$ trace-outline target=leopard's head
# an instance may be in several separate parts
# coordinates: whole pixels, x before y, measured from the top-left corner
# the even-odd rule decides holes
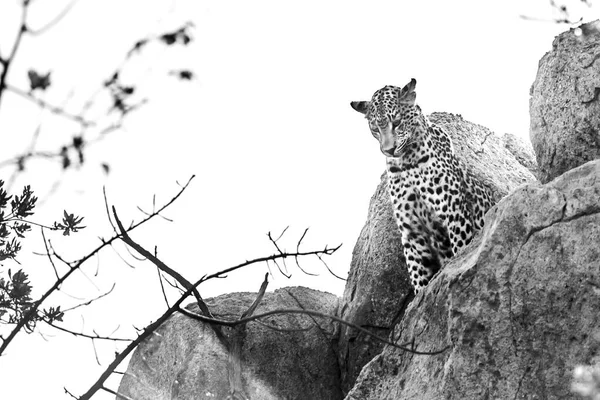
[[[404,88],[392,86],[386,86],[376,91],[370,101],[352,101],[351,105],[353,109],[365,115],[372,134],[379,142],[381,152],[388,157],[400,157],[403,149],[414,140],[414,127],[419,121],[420,111],[415,104],[416,96],[415,88],[416,80],[412,79]]]

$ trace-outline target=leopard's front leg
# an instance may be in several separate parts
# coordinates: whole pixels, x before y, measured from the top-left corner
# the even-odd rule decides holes
[[[416,189],[399,185],[390,185],[390,191],[396,222],[401,232],[403,250],[410,279],[416,293],[426,286],[448,258],[452,256],[452,251],[447,231],[443,223],[435,217],[435,213],[427,204]]]

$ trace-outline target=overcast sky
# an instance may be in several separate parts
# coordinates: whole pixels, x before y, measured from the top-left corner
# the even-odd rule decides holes
[[[25,38],[9,80],[25,88],[27,67],[52,72],[53,84],[45,99],[75,109],[121,61],[124,54],[138,38],[172,29],[189,20],[195,24],[193,45],[183,50],[151,46],[127,71],[126,79],[144,84],[139,90],[151,101],[128,120],[125,131],[117,132],[88,150],[84,167],[64,173],[47,161],[34,162],[14,187],[30,184],[44,202],[34,219],[48,223],[59,218],[63,209],[85,216],[87,228],[72,238],[52,237],[57,249],[75,260],[97,245],[97,236],[110,234],[102,198],[102,186],[125,221],[143,217],[135,205],[150,210],[154,193],[159,204],[168,200],[191,175],[197,175],[189,189],[166,213],[174,222],[156,221],[132,236],[150,250],[156,245],[161,259],[193,281],[209,273],[274,251],[265,234],[290,227],[281,244],[291,251],[305,228],[310,227],[305,250],[344,243],[338,254],[327,259],[329,267],[343,278],[347,275],[353,246],[365,222],[370,199],[385,168],[384,159],[363,118],[349,107],[350,100],[369,100],[374,91],[386,85],[404,86],[412,77],[417,78],[417,101],[425,112],[442,111],[457,113],[500,134],[508,132],[528,139],[528,102],[539,59],[550,49],[554,36],[568,27],[521,19],[520,14],[542,19],[553,18],[547,1],[338,1],[206,1],[80,0],[61,23],[38,38]],[[92,343],[60,334],[49,338],[54,331],[42,326],[48,342],[39,335],[21,335],[0,360],[3,399],[65,398],[63,385],[78,395],[90,386],[111,359],[115,344],[97,344],[101,367],[96,365]],[[118,283],[112,295],[85,310],[85,321],[78,314],[65,318],[68,327],[107,334],[120,325],[119,335],[133,335],[132,326],[142,327],[165,310],[155,270],[149,263],[136,262],[119,246],[122,256],[136,265],[132,270],[109,249],[63,288],[68,295],[54,300],[71,304],[96,296]],[[74,134],[72,125],[63,125],[14,96],[5,97],[0,112],[0,132],[4,138],[0,160],[23,151],[40,119],[44,122],[39,145],[51,149]],[[329,274],[317,260],[305,259],[302,266],[319,276],[305,276],[290,263],[291,280],[274,271],[269,289],[300,284],[341,295],[345,284]],[[204,298],[232,291],[257,291],[267,268],[262,264],[200,288]],[[53,273],[45,258],[26,255],[44,249],[38,230],[31,232],[20,260],[30,274],[38,295],[52,282]],[[5,0],[0,7],[0,54],[5,55],[19,17],[16,0]],[[68,1],[32,2],[32,25],[41,26]],[[175,66],[193,70],[196,80],[181,84],[166,73]],[[99,163],[109,163],[112,171],[106,178]],[[52,197],[45,196],[56,182],[62,182]],[[0,175],[5,180],[12,171],[4,167]]]

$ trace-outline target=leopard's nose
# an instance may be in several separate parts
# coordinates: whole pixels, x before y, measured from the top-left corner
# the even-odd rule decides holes
[[[381,151],[387,156],[394,156],[395,149],[396,148],[392,147],[388,149],[383,149],[382,147]]]

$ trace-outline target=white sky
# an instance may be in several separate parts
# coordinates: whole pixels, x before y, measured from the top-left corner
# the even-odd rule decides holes
[[[501,134],[507,132],[528,138],[528,97],[540,57],[551,48],[553,37],[567,27],[519,19],[519,14],[550,18],[547,1],[343,1],[158,1],[80,0],[63,22],[38,39],[26,38],[10,76],[12,83],[26,88],[26,68],[52,71],[53,85],[45,99],[60,104],[74,91],[66,107],[74,110],[120,62],[124,53],[142,36],[171,29],[190,19],[195,25],[193,45],[184,51],[153,46],[127,72],[130,79],[141,79],[151,103],[129,119],[126,131],[116,133],[89,151],[86,165],[79,171],[62,172],[46,160],[29,164],[31,172],[16,183],[15,189],[29,183],[42,199],[56,181],[64,178],[56,194],[45,202],[34,219],[48,224],[60,217],[63,209],[85,216],[86,230],[66,240],[57,233],[52,240],[57,249],[75,260],[97,245],[97,235],[110,235],[101,194],[103,185],[125,221],[141,217],[135,206],[150,209],[154,193],[160,205],[179,189],[175,183],[197,175],[189,190],[165,214],[176,222],[156,221],[132,236],[150,250],[157,244],[160,258],[192,281],[203,275],[274,251],[264,234],[291,226],[282,245],[291,251],[305,227],[310,227],[305,249],[344,243],[338,254],[328,259],[329,266],[339,275],[347,275],[353,246],[365,221],[368,204],[384,168],[384,160],[363,119],[349,107],[350,100],[365,100],[386,84],[401,86],[416,77],[419,104],[426,111],[456,112]],[[92,384],[112,358],[114,344],[97,344],[101,367],[97,367],[91,342],[59,334],[44,342],[39,334],[21,336],[0,360],[1,395],[7,399],[67,398],[63,386],[79,395]],[[107,334],[120,325],[119,335],[132,335],[131,324],[142,328],[165,309],[154,268],[148,263],[137,263],[132,270],[108,250],[99,258],[100,274],[95,278],[96,259],[85,270],[99,290],[80,274],[63,290],[71,296],[90,299],[117,282],[115,293],[85,310],[85,324],[77,314],[66,318],[68,327]],[[39,143],[51,149],[74,133],[72,124],[60,124],[19,98],[7,95],[0,110],[1,160],[23,150],[41,117],[44,123]],[[304,260],[303,267],[321,276],[307,277],[290,264],[291,280],[274,273],[269,288],[303,285],[342,295],[344,283],[330,276],[317,260]],[[37,295],[52,282],[53,273],[45,258],[26,255],[44,249],[38,230],[33,230],[19,260],[31,275]],[[256,266],[200,288],[204,298],[231,291],[257,291],[267,267]],[[17,2],[5,0],[0,8],[0,54],[5,55],[19,17]],[[35,2],[32,7],[32,26],[41,26],[67,1]],[[191,68],[198,78],[192,83],[180,83],[165,74],[173,67]],[[109,162],[113,172],[105,179],[98,163]],[[71,297],[56,297],[56,302],[78,303]],[[0,169],[0,177],[7,179],[12,170]],[[133,261],[121,245],[117,247],[126,259]],[[55,331],[41,327],[47,337]]]

